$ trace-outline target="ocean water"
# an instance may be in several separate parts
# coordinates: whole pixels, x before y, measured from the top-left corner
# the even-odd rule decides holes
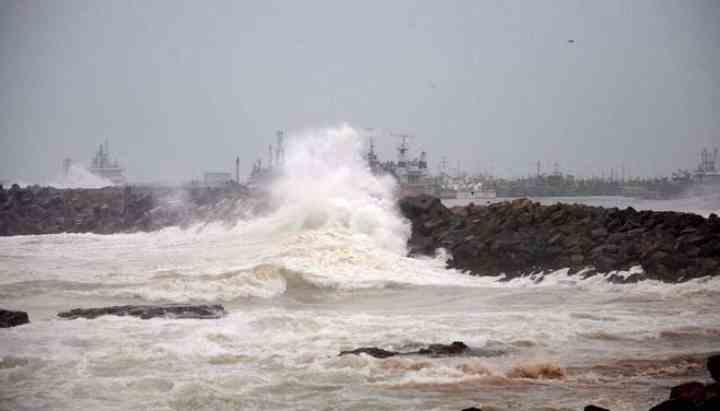
[[[431,259],[406,258],[405,244],[410,228],[394,208],[393,181],[372,176],[362,164],[360,140],[352,128],[345,126],[335,129],[311,131],[290,140],[284,174],[272,187],[273,211],[229,226],[200,223],[186,230],[170,228],[150,233],[105,235],[69,234],[0,238],[0,306],[30,312],[31,324],[0,331],[0,410],[333,410],[456,410],[475,405],[493,409],[580,409],[591,402],[616,410],[642,410],[667,398],[670,385],[705,377],[703,358],[720,347],[720,280],[702,279],[674,286],[650,281],[629,285],[612,285],[599,276],[583,280],[559,270],[539,282],[531,278],[502,282],[446,269],[444,252]],[[78,307],[168,302],[224,304],[229,315],[217,320],[186,320],[103,317],[93,320],[62,320],[56,312]],[[489,355],[447,358],[338,356],[339,351],[365,346],[408,351],[431,343],[448,343],[459,340]]]

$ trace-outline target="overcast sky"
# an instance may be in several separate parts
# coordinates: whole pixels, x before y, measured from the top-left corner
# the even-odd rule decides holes
[[[65,156],[87,164],[98,144],[109,137],[113,154],[122,162],[131,181],[182,181],[200,177],[204,171],[232,171],[236,154],[240,156],[242,173],[247,175],[255,158],[264,154],[277,129],[298,130],[342,123],[414,134],[413,148],[427,150],[433,170],[442,156],[470,171],[489,170],[500,176],[526,176],[539,159],[548,172],[557,161],[563,171],[586,177],[623,164],[634,175],[666,175],[679,168],[694,168],[702,146],[720,146],[720,1],[603,0],[599,1],[186,1],[0,1],[0,178],[42,183],[58,175]],[[384,157],[392,155],[393,139],[384,136],[379,143]]]

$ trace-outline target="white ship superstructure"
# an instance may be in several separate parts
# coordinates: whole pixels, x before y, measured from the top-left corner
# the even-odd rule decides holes
[[[106,141],[105,143],[100,145],[92,161],[89,171],[93,174],[108,180],[117,185],[121,185],[126,183],[126,179],[124,173],[125,170],[119,164],[116,160],[111,160],[109,149],[109,143]]]

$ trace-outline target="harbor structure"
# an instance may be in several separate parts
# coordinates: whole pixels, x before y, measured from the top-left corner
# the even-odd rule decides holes
[[[110,155],[109,142],[106,140],[104,144],[100,144],[98,149],[92,161],[89,170],[92,174],[110,181],[115,185],[122,185],[126,183],[125,170],[124,168],[120,166],[117,160],[112,160]],[[65,170],[69,170],[70,164],[67,158],[64,163]]]
[[[717,165],[718,155],[718,148],[716,148],[711,152],[708,148],[703,148],[700,153],[700,161],[694,174],[694,178],[698,183],[703,184],[720,185],[720,170]]]
[[[285,132],[279,129],[276,133],[276,145],[270,144],[268,147],[268,155],[267,162],[264,164],[262,158],[258,158],[254,164],[247,182],[250,187],[258,187],[263,185],[279,174],[280,170],[285,165]]]
[[[367,163],[373,173],[378,174],[388,174],[394,177],[398,183],[398,195],[401,197],[424,194],[437,195],[437,185],[435,179],[429,175],[427,155],[424,151],[420,153],[419,157],[414,158],[410,158],[410,149],[409,140],[414,138],[414,136],[407,134],[389,132],[388,135],[400,139],[397,148],[396,146],[397,156],[396,161],[391,161],[381,162],[375,150],[374,138],[370,136],[369,141],[368,150],[364,156]]]

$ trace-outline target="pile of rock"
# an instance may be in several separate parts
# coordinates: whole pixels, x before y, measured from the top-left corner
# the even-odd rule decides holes
[[[720,219],[714,213],[707,218],[691,213],[639,211],[632,209],[605,208],[574,204],[558,204],[546,206],[524,199],[481,206],[472,205],[448,209],[436,198],[428,196],[406,197],[399,204],[401,212],[412,222],[412,235],[408,244],[411,254],[433,254],[437,248],[445,248],[451,254],[450,267],[466,270],[476,275],[505,275],[510,278],[525,274],[567,268],[575,272],[588,268],[605,273],[615,270],[626,270],[634,266],[642,266],[645,272],[628,278],[616,276],[616,281],[634,281],[646,277],[671,282],[682,281],[703,276],[720,274]]]
[[[186,188],[116,187],[93,189],[59,189],[35,186],[21,188],[14,184],[8,191],[0,185],[0,236],[31,234],[50,234],[66,232],[74,233],[85,232],[104,234],[122,232],[149,231],[169,226],[189,224],[196,221],[209,221],[218,220],[235,221],[249,196],[247,189],[239,185],[230,185],[218,188],[198,187]]]

